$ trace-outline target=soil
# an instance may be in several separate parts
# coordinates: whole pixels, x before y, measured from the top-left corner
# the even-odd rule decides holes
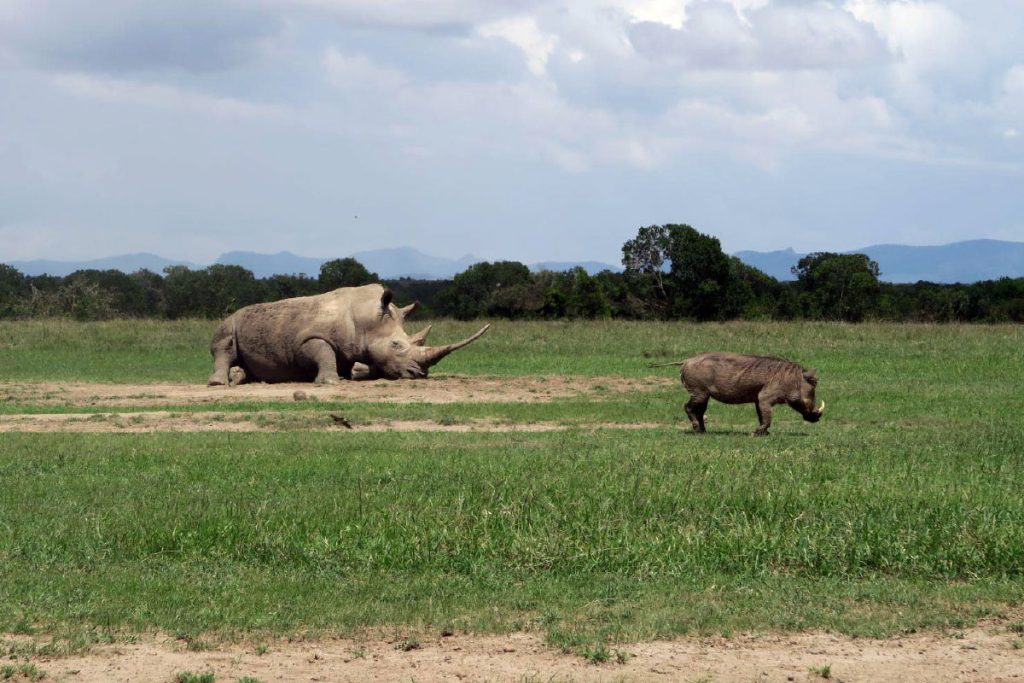
[[[421,381],[391,381],[381,380],[361,382],[345,381],[335,385],[316,385],[309,383],[245,384],[234,387],[210,387],[200,384],[170,383],[140,384],[26,382],[0,382],[0,400],[25,404],[75,406],[123,406],[127,407],[281,401],[292,401],[297,391],[305,392],[308,400],[345,402],[360,401],[402,403],[507,402],[542,402],[560,398],[583,396],[594,399],[626,392],[649,391],[677,385],[679,381],[666,378],[582,377],[550,376],[498,378],[445,375]]]
[[[483,419],[441,423],[434,421],[385,421],[359,424],[332,419],[330,414],[338,414],[336,408],[304,411],[216,411],[217,407],[231,404],[293,401],[343,403],[371,402],[448,404],[458,402],[545,402],[560,398],[579,397],[597,401],[626,392],[650,391],[676,384],[672,380],[611,377],[561,377],[503,378],[448,375],[423,381],[401,381],[343,382],[337,385],[320,386],[307,383],[247,384],[234,387],[211,387],[195,384],[30,383],[0,383],[0,401],[45,406],[101,408],[110,412],[86,413],[64,412],[0,415],[0,432],[94,432],[213,431],[240,432],[296,429],[332,431],[430,431],[463,432],[558,431],[569,427],[555,423],[516,424]],[[144,407],[208,406],[211,410],[180,412],[139,409]],[[601,424],[572,425],[576,428],[602,428]],[[630,425],[636,429],[658,425]],[[119,408],[131,408],[133,412],[118,412]]]
[[[144,432],[243,432],[292,430],[300,428],[305,431],[357,432],[412,431],[461,433],[476,432],[546,432],[570,429],[598,429],[612,427],[619,429],[644,429],[664,426],[653,423],[614,424],[606,423],[582,423],[562,424],[549,422],[513,423],[484,419],[461,420],[453,423],[423,420],[387,420],[370,423],[351,422],[342,415],[337,419],[330,417],[337,414],[326,410],[312,414],[263,411],[255,413],[221,412],[186,412],[152,411],[125,413],[73,413],[0,415],[0,433],[15,432],[139,433]]]
[[[689,638],[612,646],[608,662],[595,664],[582,657],[548,648],[536,635],[521,633],[502,636],[455,635],[427,641],[334,639],[268,642],[263,655],[253,643],[224,645],[202,652],[188,651],[183,642],[159,637],[128,645],[98,647],[83,655],[33,662],[48,674],[46,680],[88,683],[117,681],[170,683],[179,672],[214,673],[217,681],[234,682],[249,676],[264,683],[287,681],[363,682],[368,681],[558,682],[668,682],[679,681],[750,682],[897,681],[908,683],[943,681],[1024,681],[1024,649],[1015,649],[1020,636],[1009,632],[1005,625],[989,624],[953,634],[918,634],[881,640],[812,633],[792,635],[741,635],[730,638]]]

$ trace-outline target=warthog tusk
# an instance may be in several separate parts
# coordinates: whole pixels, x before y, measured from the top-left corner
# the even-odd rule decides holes
[[[825,409],[825,401],[823,400],[821,401],[821,405],[819,408],[817,412],[819,416],[823,414]]]

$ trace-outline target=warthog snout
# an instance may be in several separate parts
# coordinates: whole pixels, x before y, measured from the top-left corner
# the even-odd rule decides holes
[[[823,399],[819,408],[810,412],[803,414],[804,420],[813,423],[815,423],[820,420],[824,412],[825,408],[825,402]]]

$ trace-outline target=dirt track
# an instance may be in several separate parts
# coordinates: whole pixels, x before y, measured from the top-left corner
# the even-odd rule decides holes
[[[458,402],[545,402],[560,398],[577,397],[598,400],[625,392],[648,391],[674,384],[671,380],[628,379],[619,377],[584,378],[574,377],[492,378],[444,376],[420,382],[345,382],[327,387],[305,384],[249,384],[236,387],[208,387],[196,384],[0,383],[0,400],[25,405],[101,409],[105,412],[64,412],[0,415],[0,432],[98,432],[211,431],[234,432],[269,431],[296,429],[346,432],[347,428],[330,417],[338,408],[315,410],[316,403],[414,403],[447,404]],[[398,420],[350,424],[352,429],[362,431],[528,432],[561,430],[567,427],[553,423],[514,424],[495,420],[478,419],[450,422]],[[293,401],[300,391],[312,409],[303,411],[258,410],[244,411],[216,410],[230,405]],[[174,406],[202,406],[210,410],[178,412],[159,409]],[[579,426],[597,428],[607,425],[593,424]],[[639,429],[657,425],[629,425]]]
[[[422,381],[396,381],[344,382],[334,385],[322,386],[305,383],[268,384],[256,383],[230,387],[208,387],[204,385],[179,383],[136,384],[28,382],[0,382],[0,401],[11,401],[24,404],[76,406],[123,406],[127,407],[285,401],[290,401],[296,391],[303,391],[311,398],[323,401],[352,402],[431,403],[444,404],[458,402],[542,402],[565,397],[584,396],[595,398],[626,392],[646,391],[675,385],[679,382],[670,378],[574,377],[566,376],[501,378],[446,375]]]
[[[248,675],[262,681],[320,681],[343,682],[382,681],[453,681],[624,682],[725,681],[754,682],[825,681],[824,674],[834,681],[900,681],[906,683],[945,681],[1024,681],[1024,649],[1014,649],[1021,636],[1008,632],[1006,626],[992,624],[954,634],[919,634],[885,640],[858,639],[818,633],[791,635],[742,635],[732,638],[686,638],[673,641],[630,644],[610,648],[610,661],[599,665],[546,647],[538,637],[528,634],[486,637],[459,635],[421,642],[340,639],[266,643],[267,653],[259,655],[254,644],[225,646],[205,652],[187,651],[183,642],[162,638],[129,645],[100,647],[85,655],[35,663],[48,673],[47,680],[95,683],[114,681],[167,683],[179,672],[214,672],[217,681],[233,682]],[[623,653],[624,664],[617,661],[617,652]]]

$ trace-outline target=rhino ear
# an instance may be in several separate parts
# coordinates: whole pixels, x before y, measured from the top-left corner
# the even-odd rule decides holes
[[[389,313],[389,307],[394,297],[394,292],[390,289],[384,289],[380,300],[381,312],[382,317]]]
[[[420,303],[417,301],[399,309],[400,316],[404,319],[407,316],[414,312]]]
[[[818,381],[818,371],[816,368],[812,368],[803,372],[803,376],[806,381],[812,385],[816,385]]]

